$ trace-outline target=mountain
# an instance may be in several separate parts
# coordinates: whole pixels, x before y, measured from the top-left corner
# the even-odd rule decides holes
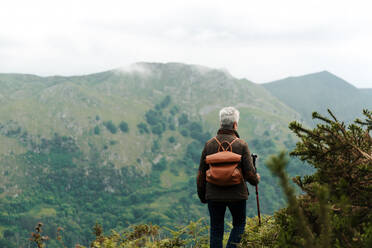
[[[45,233],[54,233],[59,225],[65,229],[68,245],[79,243],[86,245],[93,235],[88,231],[96,222],[102,223],[106,230],[123,228],[135,223],[180,224],[208,215],[206,207],[199,202],[196,195],[195,176],[204,142],[213,136],[218,128],[218,111],[225,106],[236,106],[240,111],[239,134],[248,141],[252,152],[258,153],[261,161],[281,149],[293,147],[295,142],[287,127],[290,120],[302,118],[297,112],[274,96],[262,86],[243,79],[236,79],[227,72],[201,66],[176,63],[138,63],[131,66],[93,74],[67,77],[57,76],[47,77],[19,74],[0,74],[0,238],[12,239],[20,247],[25,241],[16,237],[27,237],[35,224],[39,221],[46,223],[49,229]],[[267,168],[260,165],[259,170],[263,180],[260,185],[262,212],[269,214],[284,205],[284,199]],[[292,161],[291,174],[304,174],[310,169],[305,165]],[[255,215],[255,198],[250,196],[247,213],[250,217]],[[52,248],[58,244],[49,244]]]
[[[353,121],[356,117],[360,117],[363,109],[372,109],[372,104],[371,89],[359,89],[344,80],[329,72],[324,71],[322,72],[295,77],[290,77],[264,84],[263,85],[269,92],[287,105],[298,112],[302,116],[303,120],[309,124],[314,124],[311,118],[312,112],[316,111],[322,114],[327,114],[327,109],[331,109],[336,116],[342,117],[345,121],[349,122]]]
[[[360,89],[361,93],[365,95],[369,98],[372,98],[372,89],[368,88],[364,88]]]

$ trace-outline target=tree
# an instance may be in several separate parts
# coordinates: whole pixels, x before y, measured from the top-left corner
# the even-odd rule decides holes
[[[172,136],[168,138],[168,141],[171,143],[173,143],[177,140],[173,137],[175,136]]]
[[[166,157],[162,157],[159,162],[153,165],[153,168],[156,170],[161,171],[165,170],[167,166],[167,162],[165,158]]]
[[[110,120],[111,121],[104,122],[103,125],[113,134],[117,133],[117,128],[115,124]]]
[[[191,122],[189,125],[189,127],[190,131],[194,131],[198,133],[201,133],[202,131],[202,125],[199,123],[195,122]]]
[[[170,109],[170,113],[173,117],[175,115],[179,112],[179,108],[175,105]]]
[[[9,240],[10,238],[14,236],[14,232],[10,230],[7,229],[3,232],[3,236],[4,238]]]
[[[290,247],[370,247],[372,243],[372,214],[371,210],[372,202],[371,194],[372,186],[372,139],[369,133],[372,128],[372,111],[362,111],[366,119],[362,121],[358,119],[352,124],[348,126],[341,122],[329,110],[330,118],[324,117],[314,111],[313,118],[322,121],[313,129],[307,129],[297,122],[290,123],[289,127],[300,139],[295,149],[289,154],[309,163],[317,169],[316,173],[302,178],[298,176],[292,180],[306,193],[297,199],[293,197],[293,192],[286,181],[286,176],[283,172],[286,163],[282,158],[273,158],[267,163],[273,173],[279,177],[290,204],[288,208],[278,212],[276,217],[281,226],[281,233],[279,237],[279,242]]]
[[[155,153],[160,151],[160,145],[158,140],[154,140],[154,141],[152,145],[151,150],[154,154]]]
[[[169,116],[167,122],[169,123],[167,123],[170,130],[174,131],[176,129],[175,122],[175,118],[173,116]]]
[[[152,133],[159,135],[160,135],[165,131],[164,127],[161,123],[157,123],[159,124],[152,126]]]
[[[127,133],[129,130],[128,123],[125,122],[125,121],[121,121],[123,122],[120,122],[119,126],[120,130],[124,133]]]
[[[200,160],[200,158],[201,152],[203,148],[201,144],[199,142],[193,141],[193,142],[187,145],[186,150],[186,157],[190,158],[191,159],[196,163],[198,164]]]
[[[176,129],[175,124],[173,123],[169,123],[169,130],[175,131]]]
[[[160,105],[161,108],[165,108],[169,105],[171,101],[171,98],[168,94],[162,101],[160,104]]]
[[[182,113],[180,117],[179,116],[178,121],[179,125],[183,125],[187,123],[188,123],[188,116],[184,113]]]
[[[5,248],[9,248],[16,247],[14,243],[11,242],[6,240],[7,239],[0,239],[0,247]]]
[[[138,128],[140,133],[142,134],[145,133],[149,133],[148,127],[147,127],[146,123],[141,122],[141,123],[138,124],[137,127]]]
[[[153,125],[159,124],[158,123],[163,121],[162,111],[155,111],[151,109],[145,113],[145,118],[148,124]]]
[[[98,125],[96,125],[94,129],[94,133],[95,135],[99,135],[100,133],[100,129]]]
[[[185,137],[187,137],[189,134],[188,130],[183,128],[183,129],[180,130],[181,135]]]

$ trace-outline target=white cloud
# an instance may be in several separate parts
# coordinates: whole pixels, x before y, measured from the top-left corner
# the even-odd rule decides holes
[[[370,25],[372,18],[369,12],[372,6],[369,1],[304,1],[300,0],[264,1],[217,1],[205,0],[127,1],[67,0],[63,1],[43,0],[6,0],[1,3],[0,14],[0,72],[19,72],[45,75],[58,74],[82,74],[111,69],[141,61],[157,61],[161,62],[176,61],[218,68],[227,68],[234,76],[247,78],[257,82],[263,82],[277,79],[291,75],[297,75],[324,70],[329,70],[360,87],[372,87],[372,50],[369,46],[372,42],[372,32]]]
[[[120,73],[131,74],[138,74],[145,77],[150,76],[151,76],[152,73],[151,68],[147,67],[146,64],[140,63],[136,63],[128,66],[121,67],[115,70]]]

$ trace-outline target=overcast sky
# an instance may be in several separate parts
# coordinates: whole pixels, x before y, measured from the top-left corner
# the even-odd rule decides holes
[[[138,61],[159,62],[182,62],[226,69],[235,77],[246,78],[258,83],[325,70],[328,70],[358,87],[372,87],[372,1],[294,0],[251,1],[167,0],[133,0],[129,1],[63,0],[0,0],[0,72],[31,73],[41,75],[68,75],[92,73],[129,65]]]

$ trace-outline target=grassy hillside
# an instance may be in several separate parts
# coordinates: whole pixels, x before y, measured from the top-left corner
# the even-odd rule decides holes
[[[364,117],[363,121],[358,120],[347,127],[342,121],[338,121],[330,111],[330,117],[313,114],[323,124],[312,130],[295,121],[289,124],[289,128],[301,139],[290,154],[310,163],[318,170],[312,175],[298,176],[292,181],[303,190],[303,194],[296,196],[295,190],[291,184],[286,169],[288,162],[286,154],[282,152],[266,161],[266,165],[279,180],[279,184],[285,193],[288,203],[286,207],[275,212],[273,216],[263,216],[259,223],[257,216],[253,218],[247,218],[245,228],[239,247],[302,247],[306,248],[353,247],[372,247],[372,226],[371,201],[370,194],[371,190],[372,140],[369,132],[372,128],[372,111],[364,111]],[[154,247],[160,248],[181,247],[209,247],[209,226],[205,217],[195,221],[191,221],[187,226],[173,226],[169,228],[162,228],[156,225],[148,224],[134,225],[119,231],[104,232],[100,224],[95,224],[92,231],[96,235],[89,247],[105,248]],[[52,247],[58,244],[62,247],[65,239],[62,229],[58,229],[62,236],[58,235],[57,239],[44,239],[41,235],[45,234],[44,224],[38,223],[29,242],[40,247]],[[0,238],[0,246],[6,248],[16,246],[11,242]],[[223,243],[226,245],[230,229],[225,230]],[[12,233],[8,230],[4,230],[4,237],[10,237]],[[55,214],[49,209],[45,208],[45,213]],[[82,248],[87,247],[76,244],[75,248]]]
[[[89,228],[97,221],[103,224],[105,229],[122,228],[134,223],[183,224],[207,214],[206,207],[200,204],[196,195],[195,177],[201,150],[205,141],[214,135],[218,127],[218,110],[224,106],[232,105],[238,107],[241,112],[239,127],[240,136],[247,140],[252,152],[258,153],[262,159],[282,148],[294,145],[294,141],[287,128],[289,121],[300,118],[296,112],[273,96],[263,87],[246,80],[237,80],[226,72],[194,65],[176,64],[139,63],[131,66],[95,74],[69,77],[39,77],[31,75],[9,74],[0,74],[0,213],[0,238],[6,233],[12,233],[12,240],[20,245],[27,241],[28,233],[39,220],[48,224],[50,234],[58,226],[65,227],[68,244],[85,243],[92,238]],[[262,213],[270,213],[284,205],[283,197],[266,167],[259,167],[262,176],[261,189]],[[252,196],[248,203],[248,216],[255,216],[255,202]],[[292,164],[293,173],[305,173],[307,168]]]
[[[297,77],[291,77],[276,81],[264,84],[263,85],[270,93],[302,115],[303,120],[312,125],[311,112],[316,111],[322,114],[326,113],[328,108],[332,110],[336,115],[342,117],[345,121],[350,122],[361,115],[363,109],[370,109],[372,106],[372,97],[369,95],[370,91],[358,89],[353,86],[344,80],[324,70],[323,72],[315,73]]]

